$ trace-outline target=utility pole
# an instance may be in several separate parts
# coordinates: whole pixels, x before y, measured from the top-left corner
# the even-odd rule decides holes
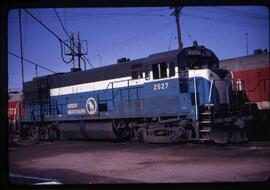
[[[80,60],[82,55],[81,50],[81,45],[80,38],[80,34],[78,31],[78,37],[77,35],[78,41],[78,68],[81,69],[81,67]]]
[[[172,11],[171,16],[175,16],[176,22],[177,31],[178,39],[178,45],[179,49],[182,49],[183,47],[183,45],[181,37],[180,22],[180,18],[179,20],[180,14],[180,12],[182,8],[181,6],[179,7],[175,7],[173,13]]]
[[[246,47],[247,57],[248,55],[248,33],[246,33]]]
[[[74,35],[75,34],[71,33],[71,37],[70,42],[71,52],[72,60],[73,68],[75,68],[75,63],[74,56],[75,58],[74,44]]]
[[[21,9],[19,9],[19,24],[20,38],[20,45],[21,59],[21,65],[22,79],[22,86],[23,88],[24,78],[24,65],[23,60],[24,60],[23,56],[22,43],[22,33],[21,18]]]

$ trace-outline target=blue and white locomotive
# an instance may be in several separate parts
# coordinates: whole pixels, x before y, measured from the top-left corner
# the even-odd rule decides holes
[[[76,139],[80,138],[95,139],[135,139],[147,142],[177,142],[183,140],[199,140],[206,139],[217,140],[213,128],[219,128],[220,124],[225,122],[229,125],[235,125],[241,127],[242,123],[238,121],[236,117],[229,114],[228,110],[230,98],[231,79],[230,74],[227,70],[219,69],[219,60],[213,52],[203,46],[194,45],[194,46],[151,55],[145,58],[134,60],[123,58],[118,60],[117,64],[111,65],[89,70],[66,73],[62,73],[35,78],[31,81],[24,83],[24,99],[27,116],[20,122],[25,126],[31,127],[33,133],[42,136],[42,132],[50,135],[52,131],[59,130],[62,137]],[[231,140],[226,131],[221,138],[223,142]]]

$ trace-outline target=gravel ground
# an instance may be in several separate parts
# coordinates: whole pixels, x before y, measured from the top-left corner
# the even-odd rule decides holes
[[[250,142],[246,144],[220,146],[216,145],[194,144],[148,144],[132,142],[123,143],[103,142],[62,141],[61,141],[54,142],[41,142],[39,143],[27,142],[22,143],[18,146],[10,148],[9,155],[10,179],[11,183],[18,184],[54,183],[71,184],[122,183],[175,183],[198,182],[253,182],[270,181],[270,142]]]

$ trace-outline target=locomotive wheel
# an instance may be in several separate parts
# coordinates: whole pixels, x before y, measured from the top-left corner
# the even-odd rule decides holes
[[[123,120],[113,120],[112,126],[113,124],[113,129],[117,137],[122,140],[128,140],[130,137],[130,130],[127,122]]]

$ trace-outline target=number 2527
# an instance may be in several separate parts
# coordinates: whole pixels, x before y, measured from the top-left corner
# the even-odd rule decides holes
[[[158,84],[154,84],[153,88],[154,86],[154,90],[163,90],[168,88],[168,83],[156,83]]]

